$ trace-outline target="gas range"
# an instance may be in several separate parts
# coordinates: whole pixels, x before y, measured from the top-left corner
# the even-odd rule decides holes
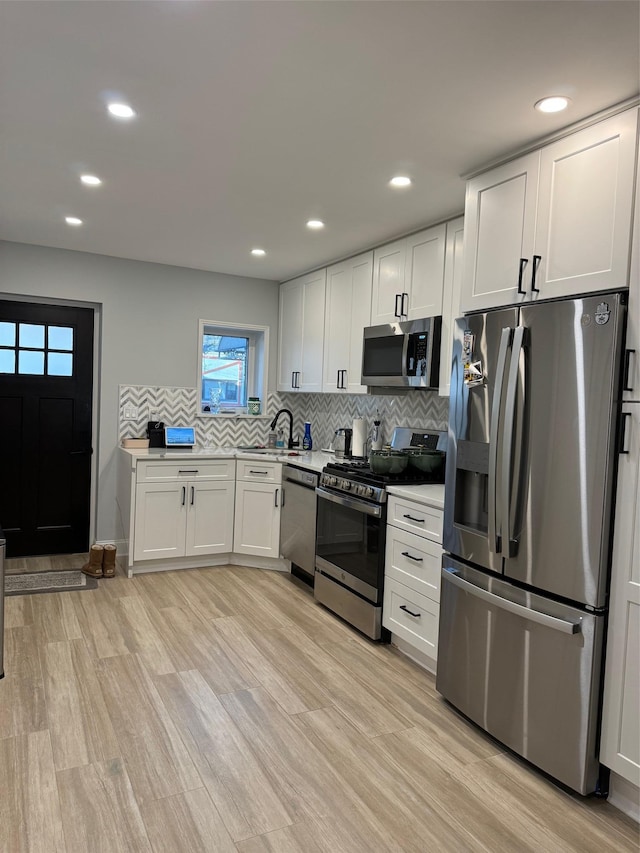
[[[386,502],[386,487],[390,485],[416,485],[428,483],[443,483],[444,467],[440,472],[433,474],[408,469],[400,474],[377,474],[372,471],[367,461],[363,459],[354,459],[328,463],[324,468],[321,476],[320,485],[330,489],[348,494],[381,504]],[[404,428],[395,428],[391,445],[392,449],[398,449],[421,445],[431,446],[435,449],[446,449],[446,433],[439,431],[416,431]]]
[[[386,487],[390,485],[415,485],[427,483],[442,483],[442,477],[430,475],[420,472],[406,472],[396,475],[383,475],[373,473],[367,461],[354,460],[350,462],[330,463],[324,467],[321,477],[320,484],[326,487],[380,503],[386,502]]]

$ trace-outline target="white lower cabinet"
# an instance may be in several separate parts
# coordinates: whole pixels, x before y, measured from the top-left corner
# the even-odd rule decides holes
[[[415,501],[390,495],[388,505],[385,562],[385,582],[382,619],[383,626],[432,661],[437,661],[437,651],[442,551],[441,545],[443,513],[441,509]]]
[[[272,558],[279,557],[280,536],[281,490],[281,464],[272,462],[260,463],[239,462],[236,486],[234,534],[233,550],[237,553]]]
[[[137,484],[134,529],[134,561],[149,560],[205,554],[213,554],[231,551],[233,546],[233,516],[235,484],[233,480],[174,481],[163,482],[145,482]]]
[[[281,488],[266,483],[238,482],[236,488],[236,505],[234,533],[234,552],[269,557],[279,557],[280,523],[280,504]]]
[[[619,459],[615,528],[613,544],[611,586],[606,656],[600,761],[606,766],[640,789],[640,728],[638,717],[640,706],[640,402],[623,403],[622,414],[625,420],[624,441]]]

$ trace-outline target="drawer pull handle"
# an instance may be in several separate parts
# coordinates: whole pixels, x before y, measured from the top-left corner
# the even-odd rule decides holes
[[[179,474],[196,474],[198,473],[198,469],[188,470],[179,469]]]
[[[249,473],[252,474],[267,475],[268,473],[268,471],[250,469]]]
[[[419,523],[425,523],[425,519],[423,517],[422,519],[413,517],[409,514],[404,514],[403,517],[412,521]]]
[[[410,610],[404,605],[400,605],[400,610],[402,610],[408,614],[409,615],[415,618],[419,618],[421,615],[421,613],[415,613]]]
[[[414,556],[413,556],[407,551],[403,552],[402,551],[402,556],[404,556],[413,561],[418,562],[422,562],[423,558],[422,557],[418,558]]]

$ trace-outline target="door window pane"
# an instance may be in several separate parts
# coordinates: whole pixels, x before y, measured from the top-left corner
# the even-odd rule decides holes
[[[15,373],[15,350],[4,350],[0,349],[0,373],[7,374],[11,374]]]
[[[73,357],[71,353],[59,353],[50,351],[48,354],[48,358],[47,371],[48,375],[65,376],[71,376],[73,371]]]
[[[48,326],[48,346],[50,349],[71,351],[73,348],[73,328],[69,327]]]
[[[20,323],[19,330],[19,342],[21,347],[31,347],[40,349],[44,349],[45,341],[45,325],[39,325]]]
[[[18,365],[18,374],[44,375],[44,352],[37,352],[26,350],[19,350]]]
[[[9,346],[15,346],[15,335],[16,337],[15,323],[9,322],[0,322],[0,345]]]

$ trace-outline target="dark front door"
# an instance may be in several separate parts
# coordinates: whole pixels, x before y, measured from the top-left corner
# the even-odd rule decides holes
[[[4,301],[0,302],[0,522],[7,538],[7,557],[81,552],[88,550],[92,438],[93,310],[89,309]]]

